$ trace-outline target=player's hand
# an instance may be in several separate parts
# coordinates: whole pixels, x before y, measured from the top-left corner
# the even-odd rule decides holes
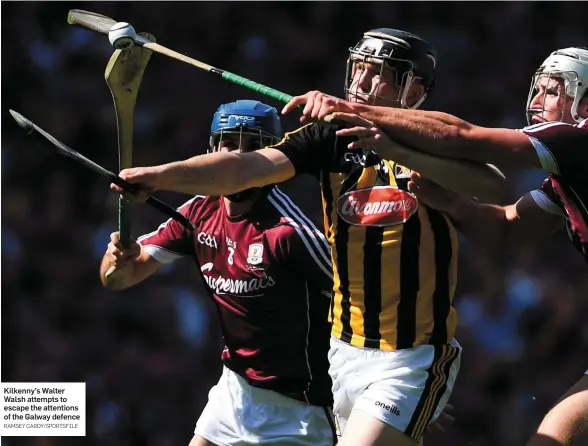
[[[119,232],[114,232],[110,235],[110,239],[105,256],[110,265],[114,266],[118,269],[123,269],[133,263],[133,262],[140,254],[140,246],[136,241],[132,240],[129,248],[123,248],[120,242],[119,236]]]
[[[118,174],[121,178],[131,183],[136,184],[140,188],[134,193],[124,192],[122,188],[113,183],[109,186],[112,190],[121,194],[126,200],[144,202],[148,197],[149,193],[157,189],[157,183],[158,173],[156,169],[151,167],[137,167],[135,168],[124,169]]]
[[[424,178],[416,172],[412,172],[407,186],[410,192],[414,194],[421,202],[432,208],[448,214],[454,218],[459,219],[469,199],[464,196],[444,188],[436,183]]]
[[[393,144],[389,137],[385,134],[383,130],[375,125],[372,121],[355,114],[336,112],[332,114],[333,120],[342,121],[350,125],[350,127],[341,129],[336,132],[336,136],[354,136],[358,138],[347,146],[350,149],[376,149]]]
[[[349,102],[339,98],[325,94],[319,91],[311,91],[303,95],[295,97],[287,103],[282,110],[282,114],[287,114],[298,106],[304,106],[300,122],[303,123],[312,120],[322,120],[329,115],[335,112],[355,113],[354,103]]]
[[[452,413],[454,411],[454,407],[448,403],[438,418],[427,426],[427,431],[432,432],[437,431],[444,432],[449,425],[453,423],[455,419]]]

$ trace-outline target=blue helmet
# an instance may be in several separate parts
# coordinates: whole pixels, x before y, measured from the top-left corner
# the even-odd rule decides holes
[[[252,100],[238,100],[234,102],[223,104],[219,107],[213,116],[210,133],[210,149],[214,150],[216,145],[221,138],[223,134],[252,134],[259,135],[262,143],[260,147],[273,144],[282,139],[282,132],[280,119],[277,109],[258,101]]]

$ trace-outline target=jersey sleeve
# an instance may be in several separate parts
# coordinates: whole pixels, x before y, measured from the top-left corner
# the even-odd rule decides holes
[[[330,160],[332,160],[337,139],[335,133],[335,129],[328,126],[314,123],[303,126],[293,132],[287,132],[282,140],[274,145],[267,147],[278,150],[285,154],[293,165],[297,176],[307,173],[315,176],[319,175],[320,170],[329,168]]]
[[[553,188],[551,176],[545,180],[541,188],[534,190],[530,192],[531,196],[537,205],[543,210],[549,213],[563,217],[566,217],[565,209]]]
[[[323,232],[319,228],[320,215],[310,215],[304,212],[291,198],[276,187],[268,197],[270,201],[286,219],[288,229],[281,243],[283,260],[298,274],[312,284],[313,287],[320,290],[329,297],[333,286],[333,270],[329,244]]]
[[[179,258],[187,256],[194,255],[194,248],[191,235],[181,224],[174,220],[170,219],[158,226],[157,230],[139,237],[137,241],[143,248],[148,253],[156,260],[161,263],[170,263]],[[196,196],[182,205],[177,209],[180,213],[193,221],[198,209],[202,202],[204,196]]]
[[[579,173],[588,174],[588,127],[585,120],[579,125],[575,125],[559,122],[542,123],[527,127],[522,130],[529,138],[534,147],[541,162],[542,167],[550,173],[561,176],[565,178],[576,175]]]

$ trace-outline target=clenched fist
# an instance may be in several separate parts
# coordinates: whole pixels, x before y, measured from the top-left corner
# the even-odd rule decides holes
[[[128,201],[133,201],[144,202],[148,197],[149,192],[156,190],[158,174],[158,171],[156,167],[136,167],[122,170],[119,174],[120,177],[128,182],[136,184],[139,188],[136,192],[132,194],[124,192],[121,187],[113,183],[110,185],[110,189],[119,193]]]
[[[118,269],[123,269],[134,262],[141,253],[140,245],[135,241],[133,239],[129,248],[123,248],[120,242],[119,236],[119,232],[114,232],[110,235],[110,239],[105,256],[110,265],[115,267]]]

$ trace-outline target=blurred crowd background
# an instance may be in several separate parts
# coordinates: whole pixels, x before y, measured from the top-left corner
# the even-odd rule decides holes
[[[120,294],[101,289],[97,267],[116,224],[116,198],[104,180],[78,168],[75,163],[29,141],[7,112],[15,109],[85,155],[114,170],[118,169],[115,116],[110,93],[104,79],[104,69],[112,52],[106,37],[66,24],[67,10],[77,7],[131,22],[138,31],[150,31],[163,45],[295,95],[314,89],[342,96],[347,51],[368,28],[395,27],[418,33],[436,45],[439,52],[437,86],[423,108],[447,111],[480,125],[518,127],[526,125],[524,111],[532,73],[555,48],[588,44],[588,9],[579,2],[438,2],[314,2],[107,2],[2,2],[2,139],[1,162],[2,188],[2,381],[83,381],[87,383],[87,438],[2,438],[2,446],[46,446],[61,445],[156,446],[187,445],[211,387],[219,377],[222,342],[216,314],[190,261],[167,267],[143,284]],[[535,246],[505,246],[501,258],[489,258],[464,242],[461,249],[460,280],[456,304],[460,312],[459,341],[465,346],[461,374],[451,400],[457,421],[444,433],[427,436],[425,445],[513,446],[523,444],[552,403],[588,368],[588,310],[586,266],[562,233]],[[135,165],[158,164],[205,152],[211,117],[219,104],[241,98],[265,99],[195,68],[154,54],[144,76],[136,110]],[[542,172],[511,175],[505,202],[542,184]],[[134,236],[151,231],[164,219],[150,208],[137,206],[134,210]],[[161,198],[180,205],[187,197],[160,193]],[[284,118],[285,129],[295,129],[296,117]]]

